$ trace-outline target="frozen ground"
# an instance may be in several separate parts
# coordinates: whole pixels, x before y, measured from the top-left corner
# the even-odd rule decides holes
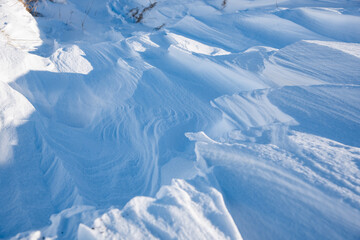
[[[221,0],[161,0],[142,14],[143,9],[151,5],[149,0],[68,0],[42,1],[36,9],[43,17],[33,18],[18,0],[0,0],[0,239],[252,239],[360,239],[360,2],[355,0],[277,0],[227,0],[225,6]]]

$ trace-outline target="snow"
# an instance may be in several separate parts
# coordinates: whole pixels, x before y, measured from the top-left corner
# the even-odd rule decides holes
[[[343,9],[317,7],[315,8],[298,8],[290,10],[286,10],[277,14],[286,19],[288,19],[294,22],[302,25],[307,28],[324,36],[329,37],[333,39],[348,42],[358,42],[360,39],[360,28],[358,24],[360,17],[355,15],[351,15],[346,12],[343,12]]]
[[[128,202],[122,211],[116,209],[112,209],[100,217],[94,220],[92,229],[84,225],[80,225],[78,233],[78,239],[88,239],[89,235],[95,239],[116,239],[120,238],[159,239],[157,238],[166,239],[176,238],[187,239],[193,238],[220,239],[242,239],[230,215],[227,211],[221,195],[217,190],[204,186],[200,183],[197,184],[198,189],[183,180],[173,180],[171,186],[162,187],[156,195],[156,199],[141,197],[137,197]],[[224,233],[228,233],[227,237]]]
[[[151,4],[146,0],[93,0],[41,1],[36,9],[43,16],[33,17],[19,0],[1,0],[0,8],[0,239],[357,239],[360,235],[360,31],[359,2],[354,0],[325,1],[305,0],[284,1],[262,0],[227,0],[224,7],[221,0],[159,0],[156,5],[144,12],[142,21],[138,24],[131,16],[130,9],[138,8],[140,12]]]
[[[175,42],[175,46],[190,52],[191,53],[196,53],[214,56],[225,55],[227,55],[231,53],[222,49],[214,47],[208,46],[199,42],[190,39],[173,33],[169,33],[168,35],[171,40],[172,38]]]
[[[6,42],[7,44],[17,48],[23,49],[25,51],[34,50],[43,43],[40,37],[40,31],[37,25],[36,21],[31,15],[31,14],[24,10],[24,5],[19,1],[3,1],[1,5],[0,17],[2,20],[0,27],[1,35],[2,42]]]
[[[67,48],[60,48],[55,51],[51,56],[50,59],[54,64],[59,72],[65,72],[76,73],[87,74],[93,70],[93,68],[89,62],[84,58],[85,54],[77,45],[74,45]]]
[[[307,42],[314,43],[320,45],[325,46],[339,50],[351,55],[353,55],[356,57],[360,58],[360,45],[356,43],[348,43],[338,42],[324,41],[320,41],[312,40],[314,41],[309,41]]]

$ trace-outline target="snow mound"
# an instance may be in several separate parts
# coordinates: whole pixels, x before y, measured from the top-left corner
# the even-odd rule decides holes
[[[326,46],[330,48],[334,48],[334,49],[342,51],[346,53],[357,57],[360,58],[360,44],[356,43],[350,43],[338,42],[320,41],[315,41],[317,40],[310,41],[310,40],[306,42],[314,43],[319,45]]]
[[[113,209],[98,218],[94,221],[92,229],[84,225],[80,225],[78,232],[78,239],[87,239],[90,235],[94,239],[134,238],[159,239],[169,239],[173,238],[184,239],[196,238],[217,239],[242,239],[235,225],[224,204],[221,194],[214,189],[204,187],[197,188],[182,180],[173,180],[171,185],[160,189],[156,195],[156,199],[141,197],[134,198],[125,206],[123,210]]]
[[[64,49],[62,48],[57,50],[51,55],[50,60],[54,63],[56,67],[59,72],[66,72],[75,73],[88,74],[93,68],[89,62],[84,58],[85,54],[78,46],[74,45]]]
[[[348,42],[360,42],[360,17],[348,14],[340,9],[319,7],[317,8],[298,8],[281,11],[278,15],[284,18],[288,19],[309,29],[324,36],[332,38],[338,40]]]

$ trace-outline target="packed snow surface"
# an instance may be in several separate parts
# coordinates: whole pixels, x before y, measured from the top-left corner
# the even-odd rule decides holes
[[[0,0],[0,239],[251,239],[360,239],[360,2],[356,0],[225,0],[68,0],[40,1],[35,9],[39,17],[33,17],[19,0]]]

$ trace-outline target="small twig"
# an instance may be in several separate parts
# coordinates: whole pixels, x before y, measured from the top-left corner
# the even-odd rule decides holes
[[[89,14],[94,2],[94,0],[92,0],[90,4],[88,6],[87,10],[85,12],[85,16],[83,20],[81,25],[83,30],[84,28],[84,24],[86,20],[86,19]]]
[[[131,9],[130,9],[129,13],[131,13],[131,15],[134,19],[135,17],[139,12],[139,9],[137,8],[133,8]]]
[[[225,8],[227,4],[227,0],[223,0],[222,5],[223,10]]]
[[[153,30],[156,31],[158,31],[162,29],[165,25],[165,23],[163,23],[163,24],[159,26],[154,28]]]
[[[73,12],[72,10],[70,13],[70,14],[69,18],[67,22],[67,25],[71,24],[71,20]]]
[[[35,10],[37,10],[37,5],[39,1],[40,0],[18,0],[23,3],[27,11],[35,17],[43,16]]]

